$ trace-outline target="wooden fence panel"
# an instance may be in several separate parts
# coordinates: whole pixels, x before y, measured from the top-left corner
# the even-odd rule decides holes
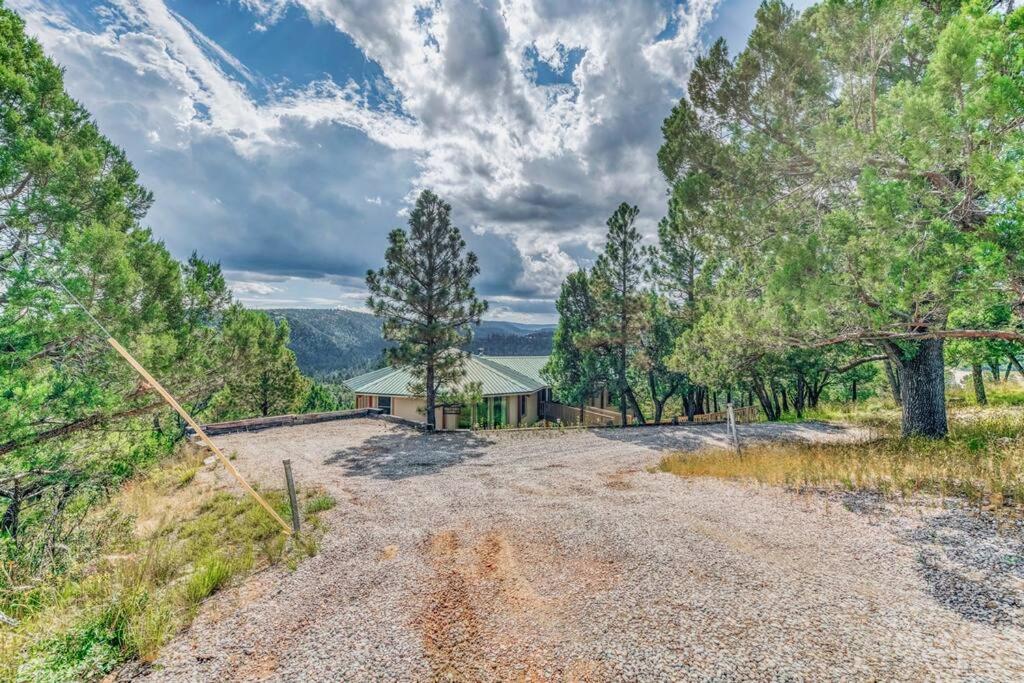
[[[545,420],[552,422],[560,421],[563,425],[580,425],[580,408],[552,402],[543,402],[541,414]],[[584,426],[603,426],[616,425],[620,423],[620,415],[612,411],[590,407],[585,407],[582,422]]]
[[[561,421],[563,425],[580,425],[580,408],[552,402],[542,403],[541,416],[551,422]],[[609,426],[618,425],[622,422],[619,413],[611,410],[587,407],[584,412],[583,426]],[[759,420],[759,409],[755,406],[734,408],[736,423],[751,423]],[[714,412],[695,415],[691,423],[712,423],[725,422],[727,418],[727,411]],[[683,424],[689,421],[684,414],[675,418],[663,419],[660,424],[672,424],[676,422]],[[632,412],[627,416],[628,424],[632,424]]]
[[[755,406],[746,406],[748,407],[734,408],[735,418],[737,423],[752,423],[758,421],[759,417],[759,409]],[[699,423],[714,423],[727,421],[727,411],[720,411],[716,412],[695,415],[692,422]],[[685,415],[677,417],[680,423],[687,421]]]

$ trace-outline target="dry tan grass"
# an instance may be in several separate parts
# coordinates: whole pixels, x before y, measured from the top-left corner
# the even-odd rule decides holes
[[[861,443],[816,443],[757,444],[745,447],[740,457],[731,451],[709,451],[671,454],[661,461],[660,470],[683,476],[745,480],[797,488],[811,487],[877,491],[889,495],[909,495],[915,493],[963,497],[975,503],[985,503],[996,507],[1011,506],[1019,508],[1024,500],[1024,423],[1020,411],[983,414],[973,410],[954,417],[950,438],[945,440],[907,439],[886,435]]]

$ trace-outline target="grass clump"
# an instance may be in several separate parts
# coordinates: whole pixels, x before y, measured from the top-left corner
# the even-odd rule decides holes
[[[200,560],[185,584],[184,591],[186,603],[194,606],[228,583],[235,572],[232,563],[220,552],[208,555]]]
[[[336,505],[336,501],[332,496],[322,493],[310,497],[305,503],[305,510],[306,514],[315,514],[332,509]]]
[[[204,452],[188,447],[177,457],[130,484],[90,521],[98,528],[118,528],[96,557],[67,568],[63,573],[37,585],[0,592],[0,610],[22,621],[17,628],[0,627],[0,681],[84,681],[99,679],[130,660],[153,661],[170,638],[190,622],[202,601],[257,569],[283,561],[290,567],[317,551],[317,513],[332,506],[334,501],[317,488],[302,492],[306,502],[302,537],[285,537],[276,522],[250,497],[218,490],[214,472],[201,468]],[[266,491],[263,496],[286,520],[290,514],[287,497],[282,491]]]
[[[864,442],[754,444],[745,446],[740,457],[730,450],[678,453],[665,457],[658,466],[660,470],[688,477],[706,476],[725,479],[744,480],[796,488],[814,488],[875,491],[889,496],[907,496],[919,493],[965,499],[975,504],[987,503],[994,507],[1008,506],[1020,509],[1024,498],[1024,420],[1020,413],[985,416],[953,414],[950,437],[940,441],[918,438],[901,438],[890,432]]]

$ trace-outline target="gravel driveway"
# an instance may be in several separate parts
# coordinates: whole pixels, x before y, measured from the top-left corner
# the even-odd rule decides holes
[[[1019,529],[998,533],[989,521],[939,506],[886,507],[866,496],[827,496],[648,472],[661,452],[725,442],[721,427],[694,426],[617,430],[425,435],[379,420],[362,419],[219,437],[244,474],[280,487],[282,458],[291,458],[300,485],[321,484],[338,498],[320,554],[291,571],[278,567],[208,601],[191,628],[170,644],[148,677],[175,680],[594,680],[1021,680],[1024,676],[1024,579]],[[754,425],[741,428],[744,438],[840,439],[851,434],[827,425]]]

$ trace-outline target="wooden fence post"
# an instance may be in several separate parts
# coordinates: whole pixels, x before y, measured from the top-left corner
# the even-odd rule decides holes
[[[733,444],[738,457],[741,453],[734,409],[732,403],[727,403],[728,432],[733,440]]]
[[[290,502],[292,528],[293,532],[297,534],[300,530],[300,518],[294,481],[290,459],[283,460],[287,488]]]

